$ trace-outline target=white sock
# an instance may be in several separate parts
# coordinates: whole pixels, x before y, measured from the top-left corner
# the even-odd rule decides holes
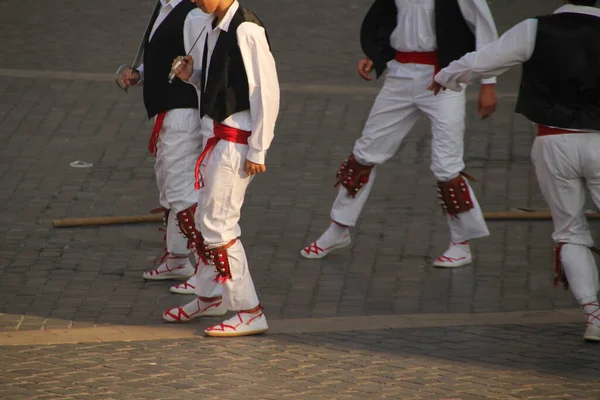
[[[176,268],[186,264],[189,263],[189,256],[184,254],[178,254],[170,253],[166,261],[166,263],[167,267],[171,270],[174,268]]]
[[[467,256],[471,254],[469,242],[467,241],[465,242],[457,243],[451,242],[449,247],[443,255],[447,257],[454,258],[458,258]]]
[[[350,230],[348,227],[344,227],[334,222],[332,222],[329,227],[321,236],[317,241],[320,247],[324,248],[324,249],[337,244],[343,242],[346,237],[350,234]]]

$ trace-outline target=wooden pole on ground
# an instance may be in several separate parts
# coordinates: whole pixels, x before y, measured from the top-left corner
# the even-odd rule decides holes
[[[53,220],[53,227],[57,228],[68,227],[99,226],[107,225],[130,224],[161,222],[163,221],[163,213],[157,213],[155,214],[139,215],[123,216],[101,217],[74,218],[60,219]]]
[[[490,212],[483,212],[484,219],[488,221],[493,220],[550,220],[552,219],[550,211],[546,210],[531,211],[527,210],[523,210],[519,211],[512,211]],[[589,219],[600,219],[600,213],[593,213],[589,212],[591,213],[586,213],[586,217]]]
[[[127,224],[163,222],[163,213],[156,214],[123,216],[101,217],[72,218],[62,219],[57,219],[53,220],[53,228],[73,227],[96,226]],[[551,213],[547,210],[522,210],[518,211],[510,211],[488,212],[483,213],[484,219],[488,221],[499,220],[551,220]],[[586,213],[586,217],[593,220],[600,219],[600,213],[591,213]]]

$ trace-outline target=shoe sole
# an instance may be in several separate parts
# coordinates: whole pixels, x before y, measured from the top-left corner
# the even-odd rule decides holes
[[[270,329],[269,328],[265,328],[265,329],[253,331],[239,332],[220,332],[204,331],[205,335],[212,337],[234,337],[245,336],[256,335],[261,334],[266,332]]]
[[[318,259],[322,258],[326,256],[330,253],[336,250],[349,246],[352,242],[350,239],[347,243],[343,243],[330,248],[326,250],[319,254],[314,254],[312,253],[308,254],[304,252],[304,249],[301,250],[300,253],[304,258],[311,259]]]
[[[146,280],[160,281],[161,280],[186,280],[195,275],[195,273],[191,273],[190,275],[165,275],[151,276],[147,276],[143,275],[142,278]]]
[[[172,286],[169,291],[174,294],[186,295],[190,295],[195,294],[195,291],[191,291],[187,290],[185,291],[173,288]]]
[[[584,336],[584,341],[589,342],[600,342],[600,336]]]
[[[169,320],[163,317],[163,321],[171,323],[188,323],[193,321],[197,319],[203,318],[218,317],[222,317],[226,315],[227,311],[221,314],[205,315],[196,316],[198,317],[193,317],[187,320]]]
[[[466,261],[454,264],[447,263],[435,262],[434,261],[433,266],[441,268],[456,268],[472,264],[472,260],[468,260],[470,261]]]

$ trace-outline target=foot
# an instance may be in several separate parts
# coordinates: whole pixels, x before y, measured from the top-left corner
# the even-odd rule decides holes
[[[302,249],[300,253],[303,257],[311,259],[317,259],[325,257],[328,254],[333,251],[347,246],[351,244],[350,231],[348,227],[342,226],[336,223],[332,222],[330,226],[321,236],[321,237],[303,249]]]
[[[175,285],[170,288],[170,292],[175,294],[179,294],[188,295],[195,294],[196,283],[197,279],[196,280],[196,275],[191,276],[186,282]]]
[[[583,304],[587,325],[584,335],[584,340],[589,341],[600,342],[600,306],[597,301],[591,303]]]
[[[437,267],[450,268],[454,268],[459,267],[470,264],[472,261],[472,257],[468,241],[460,243],[451,243],[450,246],[443,255],[435,259],[433,265]]]
[[[585,331],[584,336],[584,341],[600,342],[600,326],[599,326],[592,324],[588,324]]]
[[[195,268],[191,263],[187,255],[183,256],[179,256],[169,255],[166,261],[156,269],[148,271],[143,274],[143,278],[149,280],[185,279],[189,278],[195,274]]]
[[[253,335],[264,333],[269,329],[266,319],[261,309],[257,311],[253,312],[240,311],[234,316],[217,325],[216,325],[205,330],[205,334],[208,336],[217,337],[229,337]]]
[[[187,322],[200,317],[213,317],[225,315],[228,311],[221,298],[210,301],[204,301],[198,298],[182,306],[166,310],[163,315],[163,319],[168,322]]]

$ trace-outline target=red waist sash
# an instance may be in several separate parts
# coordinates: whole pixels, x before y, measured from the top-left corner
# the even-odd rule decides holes
[[[395,54],[395,60],[401,63],[412,63],[417,64],[430,65],[434,66],[436,74],[440,71],[437,51],[429,52],[401,52],[397,51]]]
[[[537,124],[537,136],[543,136],[561,134],[587,133],[589,132],[571,130],[567,129],[557,128]]]
[[[251,133],[250,131],[246,131],[224,125],[214,121],[213,130],[214,137],[209,138],[202,152],[196,162],[195,171],[195,187],[197,190],[202,188],[204,185],[200,169],[202,162],[210,151],[215,147],[217,143],[221,140],[242,144],[248,144],[248,139]]]
[[[157,146],[160,132],[162,128],[164,120],[166,116],[167,112],[166,111],[158,114],[156,117],[155,123],[153,129],[152,134],[149,141],[148,150],[152,155],[157,156]]]

